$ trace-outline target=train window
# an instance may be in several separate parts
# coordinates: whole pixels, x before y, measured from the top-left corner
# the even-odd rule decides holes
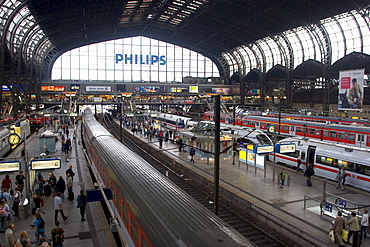
[[[301,133],[302,132],[301,127],[296,127],[296,133]]]
[[[359,165],[357,166],[361,166],[360,171],[361,169],[361,174],[367,175],[370,176],[370,167],[366,166],[366,167]]]
[[[320,135],[320,130],[316,130],[316,135],[320,136],[318,135]]]
[[[324,137],[328,137],[329,135],[329,131],[324,131],[323,134]]]
[[[333,131],[328,132],[330,133],[330,137],[332,138],[336,138],[336,133],[337,132]]]
[[[123,220],[126,227],[128,226],[128,217],[129,219],[128,214],[128,209],[126,204],[124,204],[123,211]]]
[[[353,134],[348,134],[348,138],[347,136],[348,140],[354,141],[355,139],[355,135]]]
[[[138,240],[138,228],[135,220],[132,217],[131,224],[131,238],[136,246],[137,246]]]
[[[340,132],[338,134],[338,139],[340,139],[344,140],[345,134]]]
[[[294,131],[294,126],[291,126],[290,130],[291,128],[291,131]]]
[[[309,131],[310,136],[311,135],[315,135],[315,129],[310,128]]]
[[[299,152],[297,149],[295,152],[291,153],[287,153],[286,155],[296,158],[298,158],[299,154]]]
[[[316,158],[316,163],[320,163],[326,165],[334,167],[338,167],[338,160],[333,158],[325,157],[326,156],[317,155]]]
[[[283,130],[285,131],[289,131],[289,126],[283,126]]]
[[[306,158],[306,152],[302,151],[301,154],[301,160],[305,160]]]

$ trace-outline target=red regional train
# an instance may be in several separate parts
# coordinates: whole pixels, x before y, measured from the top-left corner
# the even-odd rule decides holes
[[[280,130],[279,129],[279,118],[248,115],[246,116],[238,116],[235,120],[235,125],[245,127],[255,128],[266,132],[270,132],[272,125],[277,133],[284,136],[298,136],[337,143],[362,147],[370,147],[370,128],[362,125],[349,125],[329,124],[317,122],[294,120],[280,118]],[[221,114],[221,122],[233,125],[233,117],[228,114]],[[214,117],[213,112],[206,112],[203,117],[208,120],[214,121]]]
[[[355,124],[360,125],[370,126],[370,123],[368,119],[351,118],[335,117],[317,116],[313,115],[297,114],[285,113],[281,113],[279,117],[290,120],[295,120],[306,121],[323,123],[330,124],[351,125]],[[241,111],[237,111],[238,115],[251,115],[258,116],[273,117],[277,117],[279,116],[279,112],[272,111],[268,112],[256,111],[245,111],[239,110]],[[213,115],[212,111],[208,112],[205,113]]]

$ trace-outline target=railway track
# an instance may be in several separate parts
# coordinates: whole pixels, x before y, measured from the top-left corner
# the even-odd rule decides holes
[[[110,115],[105,115],[103,121],[104,126],[119,140],[122,133],[122,142],[132,150],[140,155],[150,163],[154,167],[163,174],[165,175],[173,182],[211,211],[213,211],[213,199],[208,196],[209,194],[193,185],[191,180],[179,174],[171,168],[165,165],[153,155],[149,154],[144,148],[145,145],[139,143],[138,140],[135,141],[132,134],[125,130],[120,130],[119,125],[112,119]],[[268,232],[257,226],[256,227],[256,222],[251,222],[251,220],[239,215],[226,206],[221,204],[219,207],[219,211],[218,216],[238,231],[257,246],[272,247],[295,246],[290,243],[285,243],[278,239]]]

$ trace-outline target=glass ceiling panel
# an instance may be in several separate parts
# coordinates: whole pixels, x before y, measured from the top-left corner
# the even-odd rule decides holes
[[[277,64],[285,64],[288,68],[292,63],[292,70],[308,59],[313,59],[323,63],[330,61],[333,63],[344,56],[354,51],[362,52],[370,54],[370,31],[369,27],[370,19],[368,12],[365,8],[359,12],[355,11],[347,12],[336,16],[321,20],[319,25],[315,25],[300,27],[286,31],[279,35],[277,35],[273,38],[267,37],[249,45],[254,52],[250,54],[242,52],[247,67],[256,68],[258,63],[264,68],[258,68],[266,71]],[[262,64],[263,58],[261,51],[257,45],[261,46],[266,59],[265,64]],[[231,72],[235,63],[229,63]],[[293,59],[293,63],[288,62],[291,56]],[[234,48],[242,51],[244,49],[238,48]],[[328,60],[330,55],[332,60]],[[225,57],[226,52],[222,54]],[[330,49],[331,53],[327,54]],[[327,33],[328,37],[324,37]]]

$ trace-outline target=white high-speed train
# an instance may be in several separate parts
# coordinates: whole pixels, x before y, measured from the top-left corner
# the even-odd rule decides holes
[[[366,149],[350,146],[330,143],[304,138],[291,138],[287,138],[280,141],[279,143],[296,143],[296,152],[283,154],[281,153],[276,153],[276,162],[280,162],[292,167],[297,167],[297,158],[300,157],[302,161],[300,168],[305,170],[307,164],[311,162],[314,163],[315,175],[328,179],[335,180],[337,172],[342,166],[345,168],[347,176],[345,182],[349,185],[368,191],[370,191],[370,152],[365,150]],[[273,161],[273,153],[269,153],[269,159]]]

